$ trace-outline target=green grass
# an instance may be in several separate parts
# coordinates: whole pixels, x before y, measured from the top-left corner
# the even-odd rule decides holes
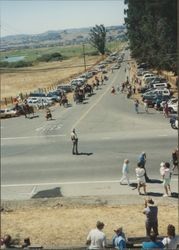
[[[47,47],[41,48],[25,49],[13,50],[5,52],[1,52],[0,59],[1,60],[5,58],[5,57],[20,56],[25,56],[24,61],[35,61],[36,59],[44,54],[48,54],[52,53],[57,52],[61,53],[65,58],[78,57],[84,56],[83,55],[83,46],[81,45],[73,45],[68,46],[57,46],[51,47],[45,48]],[[117,41],[113,42],[111,42],[106,45],[106,48],[111,51],[113,51],[117,50],[122,47],[123,42]],[[85,44],[85,53],[91,53],[97,51],[89,44]]]

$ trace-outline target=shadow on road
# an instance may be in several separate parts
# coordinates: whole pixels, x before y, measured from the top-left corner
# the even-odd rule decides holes
[[[44,198],[50,198],[61,197],[63,196],[59,187],[55,188],[46,190],[43,190],[38,192],[30,198],[33,198],[31,199]]]
[[[87,155],[88,156],[93,155],[93,153],[89,153],[81,152],[77,154],[80,155]]]
[[[160,184],[163,183],[161,180],[155,179],[150,179],[150,180],[146,182],[148,183],[156,183]]]
[[[153,192],[147,192],[147,195],[157,197],[162,197],[163,195],[163,193]]]
[[[40,115],[35,115],[33,116],[29,116],[28,118],[28,116],[25,118],[29,119],[38,118],[39,116]]]

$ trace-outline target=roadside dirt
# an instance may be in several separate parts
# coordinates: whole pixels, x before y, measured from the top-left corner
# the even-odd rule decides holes
[[[71,199],[69,198],[60,198],[9,202],[2,202],[2,208],[4,209],[1,213],[1,234],[3,235],[7,233],[13,237],[22,240],[26,237],[30,237],[31,243],[34,244],[39,244],[45,247],[55,247],[84,245],[86,240],[87,235],[90,229],[94,228],[97,220],[102,220],[105,224],[104,233],[105,231],[108,241],[112,238],[114,231],[117,227],[122,226],[124,231],[128,237],[133,236],[141,236],[145,235],[145,217],[142,212],[144,208],[144,199],[138,196],[130,197],[125,196],[106,197],[102,198],[98,197],[80,197]],[[174,224],[177,230],[178,212],[177,201],[173,202],[169,198],[165,199],[157,199],[156,197],[155,201],[159,208],[159,231],[160,235],[166,235],[166,228],[169,223]]]
[[[83,58],[72,58],[72,59],[61,62],[41,63],[40,65],[19,70],[15,70],[14,72],[8,73],[1,73],[1,99],[8,97],[14,97],[22,93],[26,94],[32,91],[38,90],[38,88],[49,90],[57,85],[57,81],[63,83],[67,83],[74,75],[78,75],[84,72]],[[90,68],[101,60],[101,56],[86,56],[86,64],[91,66],[87,66],[87,70]]]

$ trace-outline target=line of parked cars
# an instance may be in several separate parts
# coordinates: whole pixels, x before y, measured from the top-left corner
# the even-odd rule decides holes
[[[138,66],[137,72],[137,76],[141,79],[142,85],[142,87],[138,90],[141,94],[142,100],[148,104],[148,107],[154,108],[161,111],[163,110],[165,104],[167,103],[168,109],[168,111],[172,114],[172,118],[170,119],[170,123],[172,128],[177,128],[178,130],[178,116],[177,118],[178,110],[178,99],[177,97],[173,97],[173,92],[172,92],[170,83],[163,77],[157,75],[149,70],[148,69],[148,65],[144,63]]]

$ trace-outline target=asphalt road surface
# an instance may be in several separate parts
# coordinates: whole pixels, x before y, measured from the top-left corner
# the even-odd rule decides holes
[[[139,107],[140,113],[136,115],[132,99],[127,99],[125,94],[119,93],[112,95],[110,91],[112,86],[117,87],[121,82],[125,81],[128,73],[125,69],[127,66],[127,62],[123,62],[120,69],[109,72],[109,80],[98,90],[94,90],[95,94],[87,99],[84,104],[79,104],[71,103],[71,107],[65,108],[57,106],[52,108],[53,121],[46,121],[44,111],[40,111],[36,114],[39,116],[32,119],[26,119],[22,117],[1,120],[1,199],[24,199],[50,197],[71,196],[136,194],[138,192],[130,187],[119,184],[123,160],[127,157],[130,161],[130,181],[136,183],[135,173],[135,169],[138,157],[141,152],[145,151],[147,155],[147,170],[149,177],[153,179],[154,183],[148,185],[148,191],[155,193],[162,193],[163,189],[162,184],[157,181],[160,180],[159,167],[161,161],[170,161],[173,148],[177,146],[177,131],[170,128],[169,120],[161,114],[152,109],[149,109],[149,114],[145,113],[143,106]],[[71,129],[75,127],[79,138],[79,155],[72,155],[72,144],[70,138]],[[178,175],[173,175],[172,180],[172,188],[174,192],[177,192]],[[126,54],[125,59],[130,57]]]

